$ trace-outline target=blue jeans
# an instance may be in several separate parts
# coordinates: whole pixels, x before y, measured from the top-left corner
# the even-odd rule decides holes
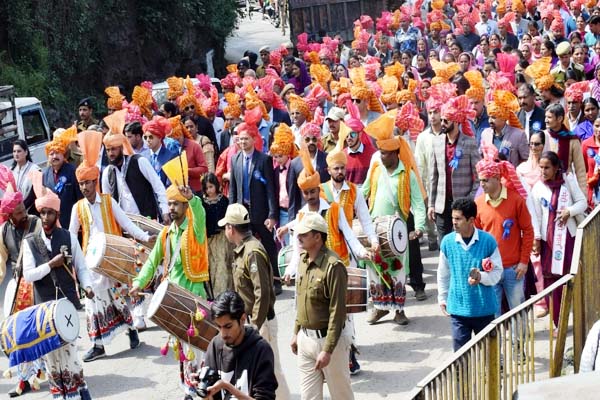
[[[453,349],[455,352],[458,350],[471,339],[471,335],[479,333],[484,328],[492,321],[494,320],[494,315],[478,317],[465,317],[454,315],[450,315],[453,344]]]
[[[284,210],[280,209],[279,218],[279,225],[280,227],[286,225],[289,221],[289,214],[287,210]],[[290,244],[290,236],[288,231],[283,237],[283,246],[286,246]]]
[[[498,309],[495,315],[497,319],[502,313],[502,295],[505,294],[508,304],[510,310],[525,302],[524,287],[524,276],[517,280],[517,274],[515,270],[516,266],[515,266],[504,268],[501,279],[494,288],[498,302]]]

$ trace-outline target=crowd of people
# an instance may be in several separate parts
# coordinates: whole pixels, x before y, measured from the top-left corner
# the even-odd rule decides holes
[[[129,101],[119,85],[106,88],[108,115],[97,121],[92,99],[81,100],[77,125],[57,130],[46,148],[48,163],[42,170],[32,162],[26,142],[18,140],[13,143],[13,166],[0,168],[1,213],[0,260],[1,277],[19,281],[13,312],[62,297],[85,309],[91,347],[82,360],[87,363],[105,356],[110,340],[126,329],[132,350],[139,346],[151,291],[164,279],[199,298],[212,300],[211,317],[219,331],[204,354],[181,338],[173,337],[164,348],[180,354],[182,388],[189,399],[215,370],[219,377],[207,387],[207,394],[226,398],[287,399],[291,395],[279,359],[275,302],[284,284],[295,282],[296,316],[291,347],[297,358],[302,399],[321,399],[325,381],[332,399],[353,399],[350,375],[360,372],[349,293],[356,270],[366,271],[367,292],[373,307],[366,321],[374,325],[390,314],[399,326],[411,323],[405,305],[408,285],[419,302],[427,299],[420,246],[439,253],[437,299],[443,313],[449,316],[455,351],[502,312],[515,307],[569,271],[577,222],[600,202],[600,10],[593,0],[416,1],[375,19],[363,14],[354,24],[354,37],[348,47],[340,36],[306,32],[277,48],[265,46],[227,67],[228,74],[220,80],[222,94],[206,75],[169,78],[165,102],[157,104],[149,81],[135,87]],[[40,376],[47,372],[53,398],[91,399],[74,342],[16,366],[19,383],[10,396],[17,396],[37,386]],[[84,256],[98,234],[121,236],[126,233],[149,248],[148,258],[128,286],[95,271]],[[144,230],[131,220],[138,215],[162,224],[156,232]],[[547,316],[549,300],[536,304],[536,317]],[[560,309],[561,291],[553,293],[554,310]]]

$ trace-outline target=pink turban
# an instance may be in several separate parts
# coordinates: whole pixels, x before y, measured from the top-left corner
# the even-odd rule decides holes
[[[53,191],[47,190],[45,195],[36,199],[35,202],[36,211],[41,212],[42,208],[47,208],[52,209],[58,212],[60,211],[60,199]]]
[[[23,202],[23,196],[21,192],[6,192],[2,198],[0,205],[0,223],[5,222],[19,204]]]
[[[311,123],[307,123],[300,128],[300,133],[302,137],[311,136],[313,136],[319,139],[320,139],[321,135],[321,129],[317,124]]]

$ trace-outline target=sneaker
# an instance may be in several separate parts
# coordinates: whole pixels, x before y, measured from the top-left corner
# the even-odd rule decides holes
[[[389,313],[389,310],[374,309],[371,314],[367,321],[370,324],[374,324],[380,320],[382,318]]]
[[[276,296],[280,295],[282,292],[282,284],[280,279],[274,281],[274,292]]]
[[[400,311],[396,311],[396,313],[394,317],[394,322],[400,325],[408,325],[409,321],[405,314],[404,310]]]
[[[100,347],[94,346],[87,352],[83,358],[84,363],[85,362],[89,362],[102,358],[106,357],[106,353],[105,352],[104,347]]]
[[[12,397],[17,397],[30,391],[31,391],[31,387],[30,383],[26,380],[24,381],[19,381],[15,389],[8,393],[9,397],[14,398]]]
[[[130,347],[130,349],[134,349],[140,346],[141,342],[140,342],[137,330],[132,330],[130,329],[128,333],[129,337]]]
[[[543,318],[549,314],[549,312],[547,308],[540,307],[536,306],[536,310],[535,315],[536,318]]]
[[[143,317],[134,317],[133,320],[133,325],[137,330],[138,332],[142,332],[148,329],[146,325]]]
[[[437,241],[433,242],[430,242],[428,245],[428,250],[431,251],[435,251],[439,250],[439,246],[437,242]]]
[[[359,373],[361,369],[359,364],[356,358],[357,351],[355,349],[352,345],[350,350],[349,357],[349,367],[350,375],[355,375]]]
[[[415,291],[415,297],[417,301],[423,301],[427,299],[428,297],[424,290],[425,289],[418,289],[416,290]]]

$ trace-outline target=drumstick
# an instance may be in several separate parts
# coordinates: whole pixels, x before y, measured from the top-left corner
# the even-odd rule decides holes
[[[369,260],[364,260],[364,262],[370,265],[376,272],[380,278],[387,287],[387,288],[391,290],[391,286],[389,284],[385,279],[379,269],[376,263],[373,262]]]

